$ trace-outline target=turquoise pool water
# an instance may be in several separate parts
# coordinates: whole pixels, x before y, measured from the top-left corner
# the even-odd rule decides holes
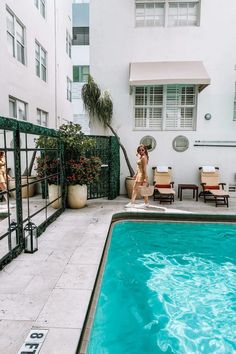
[[[114,226],[106,265],[87,352],[89,354],[147,354],[162,353],[169,354],[173,353],[184,354],[210,353],[229,354],[236,353],[236,225],[231,224],[167,223],[149,223],[126,221]]]

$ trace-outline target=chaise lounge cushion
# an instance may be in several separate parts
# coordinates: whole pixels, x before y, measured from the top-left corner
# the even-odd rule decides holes
[[[169,184],[155,184],[155,188],[171,188],[171,185]]]
[[[229,198],[229,194],[224,190],[220,190],[220,189],[218,190],[211,190],[210,192],[213,196],[218,197],[216,196],[223,197],[225,196],[226,197],[228,196]]]
[[[163,194],[168,195],[175,195],[175,191],[171,188],[157,188],[157,190],[158,190],[160,194],[165,195]]]
[[[204,186],[204,190],[206,191],[211,190],[219,190],[220,188],[220,186],[218,185],[214,185],[210,186],[212,185],[206,185],[208,186]]]

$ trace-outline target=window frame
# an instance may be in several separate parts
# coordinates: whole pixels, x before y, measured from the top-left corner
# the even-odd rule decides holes
[[[35,39],[35,71],[37,77],[38,77],[45,82],[47,82],[47,52],[41,44]],[[45,56],[45,64],[43,63],[42,58],[42,52]],[[39,58],[37,58],[37,53],[36,48],[38,47],[39,49]],[[39,68],[39,74],[38,76],[37,70],[37,66],[36,64],[38,64]],[[44,77],[44,72],[45,74],[45,80]]]
[[[13,45],[12,49],[11,54],[17,61],[26,66],[26,29],[24,25],[14,13],[7,5],[6,7],[6,12],[12,17],[13,21],[13,31],[11,32],[9,31],[8,26],[8,15],[6,18],[7,24],[6,28],[7,36],[7,43],[10,36],[12,39],[12,45]],[[21,27],[22,31],[22,36],[23,40],[21,42],[19,39],[17,35],[17,25]],[[19,45],[21,50],[19,53],[18,46]],[[18,59],[22,57],[22,60]]]
[[[9,114],[10,118],[14,118],[18,120],[28,121],[28,103],[22,100],[21,100],[9,95],[9,100],[8,98],[9,106]],[[25,117],[24,119],[20,119],[19,116],[19,104],[23,104],[25,109],[24,111],[25,115]],[[14,111],[15,109],[15,116],[10,114],[10,102],[12,102],[15,106]]]
[[[46,0],[34,0],[34,3],[36,7],[39,11],[41,15],[45,20],[46,18]]]
[[[89,26],[78,27],[74,26],[72,29],[72,45],[85,46],[90,45],[90,30]],[[83,40],[80,43],[79,38],[74,39],[75,29],[78,29],[76,28],[81,29],[81,32],[82,33],[76,33],[76,35],[80,35]],[[84,31],[82,31],[83,28]]]
[[[73,65],[73,82],[76,83],[86,83],[89,75],[90,73],[90,66],[88,65]],[[75,69],[78,68],[78,80],[74,80],[75,76]],[[85,73],[84,71],[86,67],[88,69],[88,73]],[[85,78],[86,76],[86,80]]]
[[[167,27],[171,28],[182,27],[196,27],[200,26],[201,1],[202,0],[135,0],[135,27],[137,28],[154,27]],[[184,3],[189,5],[190,3],[194,4],[195,3],[197,4],[196,15],[196,24],[192,24],[172,25],[169,24],[169,20],[170,4],[178,4],[178,10],[180,4],[184,4]],[[158,3],[159,5],[163,4],[163,9],[164,13],[163,18],[163,24],[157,25],[159,24],[147,24],[146,15],[148,5],[153,5],[155,9],[155,7]],[[137,4],[143,4],[144,6],[144,23],[141,25],[137,24]],[[156,21],[155,15],[153,12],[154,21]],[[178,20],[179,22],[179,18],[178,16]],[[179,10],[176,11],[179,12]]]
[[[67,78],[67,94],[66,96],[68,101],[71,102],[72,102],[72,81],[68,76]]]
[[[48,112],[45,111],[39,108],[36,109],[37,120],[37,124],[44,127],[48,127]],[[45,120],[45,124],[43,124],[42,116],[44,113],[46,118]],[[37,118],[40,117],[40,119]]]
[[[68,30],[66,30],[66,52],[71,59],[72,56],[72,38]]]
[[[133,94],[133,130],[136,131],[195,131],[196,129],[197,112],[198,98],[198,85],[194,85],[188,84],[184,85],[180,84],[174,84],[170,85],[156,85],[138,86],[134,87]],[[172,125],[174,126],[168,127],[167,124],[167,89],[172,86],[176,86],[180,90],[185,89],[190,87],[194,87],[194,94],[190,94],[194,97],[194,104],[184,104],[180,102],[183,96],[183,93],[180,94],[178,98],[179,101],[174,108],[178,114],[173,117]],[[162,104],[150,105],[150,89],[156,87],[163,87],[163,95]],[[154,108],[162,110],[161,115],[161,124],[153,127],[150,126],[150,116],[149,112]],[[142,87],[147,89],[146,100],[146,104],[140,105],[135,104],[136,102],[136,87]],[[181,117],[181,110],[185,110],[188,109],[193,109],[192,120],[192,124],[191,128],[186,125],[186,127],[181,127],[181,124],[186,117],[187,116]],[[143,119],[146,119],[146,121],[144,126],[136,127],[136,108],[146,109],[146,118],[145,118],[145,114]],[[176,126],[176,121],[179,123],[176,127]]]

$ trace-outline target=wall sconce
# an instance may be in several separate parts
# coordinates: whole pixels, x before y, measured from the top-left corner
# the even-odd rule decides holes
[[[206,113],[204,117],[206,120],[210,120],[212,117],[210,113]]]
[[[11,246],[11,250],[15,248],[18,242],[17,243],[18,239],[18,233],[17,224],[15,220],[11,220],[13,221],[11,222],[9,228],[10,236]]]
[[[37,251],[38,249],[37,229],[36,225],[32,222],[30,221],[25,225],[24,230],[25,249],[25,253],[33,253]]]

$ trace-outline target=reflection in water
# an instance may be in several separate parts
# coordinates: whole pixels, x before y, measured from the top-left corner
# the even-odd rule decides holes
[[[156,299],[159,304],[155,322],[159,329],[157,343],[163,352],[169,348],[176,348],[175,353],[231,353],[233,348],[235,339],[236,319],[235,309],[236,305],[236,265],[229,262],[222,264],[218,264],[210,260],[205,259],[198,255],[192,254],[183,255],[179,254],[168,256],[163,255],[162,253],[156,252],[146,256],[140,260],[151,272],[151,276],[146,285],[156,294]]]
[[[139,353],[152,354],[231,354],[236,353],[236,224],[218,224],[162,222],[142,222],[124,221],[114,226],[99,298],[88,347],[87,354],[105,353],[110,354],[135,354]]]

